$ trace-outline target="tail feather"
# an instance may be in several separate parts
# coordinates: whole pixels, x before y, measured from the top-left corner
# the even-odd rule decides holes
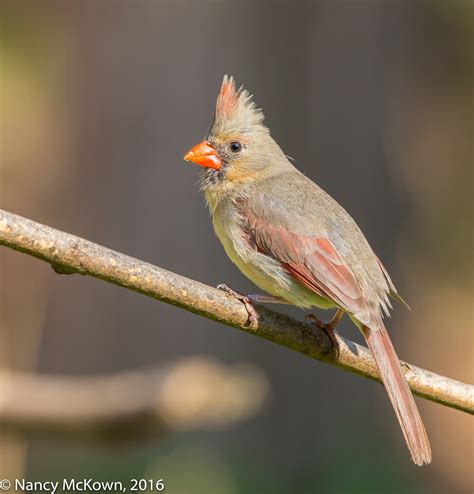
[[[362,331],[368,345],[374,357],[384,385],[395,411],[414,463],[420,466],[431,462],[431,449],[425,428],[411,392],[401,368],[400,363],[385,327],[382,323],[379,329],[373,329],[363,326]]]

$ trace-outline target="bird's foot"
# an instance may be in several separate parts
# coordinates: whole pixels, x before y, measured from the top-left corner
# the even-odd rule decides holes
[[[240,301],[244,304],[248,314],[248,326],[252,329],[256,329],[258,326],[258,316],[256,311],[252,304],[252,300],[251,296],[246,295],[233,290],[225,284],[221,284],[217,286],[217,289],[223,291]]]
[[[322,330],[327,334],[331,341],[333,348],[335,359],[336,360],[339,358],[340,350],[339,344],[336,337],[335,329],[338,324],[344,313],[343,309],[338,309],[330,321],[326,322],[321,321],[315,314],[309,314],[305,317],[305,321],[310,320],[317,327]]]

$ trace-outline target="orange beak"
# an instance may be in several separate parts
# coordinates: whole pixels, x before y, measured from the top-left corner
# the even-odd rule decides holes
[[[220,159],[216,150],[205,141],[201,142],[192,148],[185,154],[184,159],[185,161],[189,161],[201,166],[218,170],[220,169],[222,164]]]

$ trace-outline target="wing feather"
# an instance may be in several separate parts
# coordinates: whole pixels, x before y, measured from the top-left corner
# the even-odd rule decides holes
[[[297,281],[308,289],[321,296],[331,299],[348,312],[358,315],[364,311],[366,305],[361,288],[356,278],[343,259],[332,242],[326,237],[303,235],[292,232],[282,226],[275,226],[258,218],[249,211],[242,211],[241,215],[248,226],[249,233],[259,251],[279,261],[289,274]]]

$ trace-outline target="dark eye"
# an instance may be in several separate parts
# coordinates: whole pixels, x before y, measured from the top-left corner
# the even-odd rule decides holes
[[[234,153],[237,153],[241,151],[242,149],[242,145],[241,143],[237,141],[232,141],[229,146],[231,151]]]

